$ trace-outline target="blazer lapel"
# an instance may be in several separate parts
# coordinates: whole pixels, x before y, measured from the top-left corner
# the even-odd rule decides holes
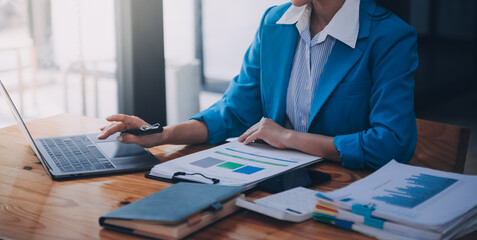
[[[341,82],[354,65],[358,62],[362,55],[362,51],[357,48],[353,49],[340,41],[336,41],[334,46],[321,75],[319,81],[315,90],[311,108],[310,111],[310,120],[307,128],[309,128],[313,120],[323,106],[334,90]]]
[[[360,23],[360,29],[358,35],[358,41],[355,48],[353,49],[340,41],[336,41],[332,51],[324,68],[315,91],[310,112],[310,120],[308,124],[308,130],[312,122],[334,90],[343,80],[347,74],[358,61],[361,57],[363,53],[360,48],[360,40],[368,37],[370,33],[371,23],[371,16],[375,11],[376,6],[373,0],[362,0],[360,4],[360,15],[359,19]]]
[[[270,24],[270,25],[263,25],[261,53],[262,58],[261,63],[262,67],[261,72],[262,85],[261,89],[264,117],[271,118],[279,124],[283,124],[286,110],[286,98],[292,64],[294,57],[298,35],[298,31],[295,25]]]
[[[274,120],[279,124],[283,124],[286,110],[286,97],[292,65],[295,54],[296,46],[299,35],[295,24],[286,25],[284,24],[268,24],[263,26],[261,42],[261,95],[263,110],[263,116]],[[353,49],[337,40],[319,80],[311,107],[309,126],[333,91],[362,56],[362,51],[357,47]],[[370,16],[374,11],[376,4],[371,0],[362,0],[360,8],[360,31],[358,35],[358,41],[369,36],[371,22]]]

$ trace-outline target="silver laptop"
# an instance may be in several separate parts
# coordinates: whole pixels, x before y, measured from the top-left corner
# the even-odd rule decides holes
[[[116,141],[117,134],[113,135],[105,140],[98,140],[95,134],[91,134],[71,136],[46,138],[32,138],[25,124],[2,82],[0,80],[0,90],[17,122],[20,129],[36,155],[38,157],[51,178],[55,180],[107,174],[120,172],[146,170],[151,168],[160,162],[147,150],[135,144],[124,144]]]

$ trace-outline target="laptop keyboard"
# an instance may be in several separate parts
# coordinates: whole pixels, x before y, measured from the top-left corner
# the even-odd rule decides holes
[[[43,146],[47,151],[47,152],[52,158],[55,163],[62,172],[75,172],[90,171],[104,169],[113,169],[114,167],[111,162],[107,159],[87,137],[83,136],[79,136],[77,137],[73,137],[56,139],[40,139]]]

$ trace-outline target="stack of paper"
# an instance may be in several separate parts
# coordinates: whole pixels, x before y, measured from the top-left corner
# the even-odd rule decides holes
[[[242,196],[237,198],[236,205],[277,219],[295,222],[301,222],[312,218],[313,208],[315,201],[315,195],[317,192],[313,190],[301,187],[298,187],[252,201],[248,201]]]
[[[335,191],[317,194],[318,200],[313,216],[315,220],[331,223],[341,227],[354,230],[381,239],[451,239],[460,237],[473,231],[477,230],[477,192],[475,186],[477,186],[477,176],[472,176],[439,171],[406,165],[392,161],[373,174],[346,187]]]

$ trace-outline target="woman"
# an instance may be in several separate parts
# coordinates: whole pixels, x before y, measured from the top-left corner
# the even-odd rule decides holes
[[[245,55],[240,74],[234,78],[222,99],[206,110],[192,117],[189,121],[165,128],[162,134],[138,137],[127,134],[121,135],[118,140],[125,143],[135,143],[147,147],[162,144],[191,144],[208,142],[214,144],[220,142],[229,137],[240,136],[238,140],[247,144],[256,140],[262,140],[275,147],[295,149],[341,163],[345,167],[356,168],[369,167],[378,168],[393,159],[402,162],[408,162],[414,151],[416,139],[416,126],[413,105],[413,72],[418,66],[416,35],[414,29],[388,11],[378,6],[371,0],[292,0],[292,4],[286,4],[269,8],[264,14],[254,40]],[[112,122],[98,138],[103,139],[116,132],[139,127],[147,123],[136,117],[123,115],[115,115],[108,118]]]

